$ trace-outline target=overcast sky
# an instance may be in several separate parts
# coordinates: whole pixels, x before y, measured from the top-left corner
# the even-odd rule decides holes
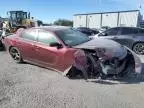
[[[33,16],[37,19],[40,19],[46,22],[52,22],[60,18],[63,18],[72,20],[73,18],[73,14],[86,13],[90,12],[91,13],[96,12],[100,12],[117,11],[130,10],[134,10],[139,8],[141,3],[141,12],[143,15],[144,11],[144,0],[1,0],[0,3],[0,16],[6,17],[6,12],[10,10],[19,10],[30,11],[32,16]]]

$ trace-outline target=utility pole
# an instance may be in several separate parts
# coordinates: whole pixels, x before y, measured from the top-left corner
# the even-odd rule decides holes
[[[139,0],[138,6],[138,10],[141,12],[142,16],[143,17],[144,12],[143,8],[144,4],[144,0]],[[143,19],[143,18],[142,18],[142,19]]]
[[[138,7],[139,11],[140,9],[140,12],[143,6],[144,0],[139,0]]]

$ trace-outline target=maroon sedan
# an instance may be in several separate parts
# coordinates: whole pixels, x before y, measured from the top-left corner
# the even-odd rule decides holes
[[[84,34],[67,27],[48,26],[50,27],[41,27],[28,29],[24,30],[25,29],[19,29],[16,34],[5,38],[5,42],[7,50],[15,61],[19,63],[25,61],[25,62],[29,62],[44,67],[53,69],[60,72],[64,72],[65,75],[73,72],[73,66],[80,74],[80,71],[85,71],[87,72],[89,76],[96,75],[98,75],[99,71],[101,71],[103,75],[115,75],[120,76],[128,73],[129,69],[133,69],[134,72],[140,73],[141,71],[141,63],[138,57],[129,49],[111,40],[103,39],[95,39],[91,40],[85,35]]]

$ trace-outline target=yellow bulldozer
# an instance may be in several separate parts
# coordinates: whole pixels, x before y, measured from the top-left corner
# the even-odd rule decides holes
[[[22,28],[29,28],[39,26],[43,24],[42,21],[38,20],[36,20],[32,17],[30,16],[30,12],[28,13],[29,12],[19,11],[9,11],[8,13],[7,11],[8,18],[5,19],[5,23],[7,24],[7,29],[10,30],[8,31],[13,33],[17,31],[17,29]]]

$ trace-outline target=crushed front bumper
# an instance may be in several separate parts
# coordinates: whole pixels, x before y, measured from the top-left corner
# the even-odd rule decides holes
[[[124,46],[127,50],[131,52],[134,58],[135,64],[135,73],[136,73],[140,74],[142,70],[142,66],[140,58],[139,59],[138,55],[135,54],[137,53],[135,53],[130,49],[128,47]]]

